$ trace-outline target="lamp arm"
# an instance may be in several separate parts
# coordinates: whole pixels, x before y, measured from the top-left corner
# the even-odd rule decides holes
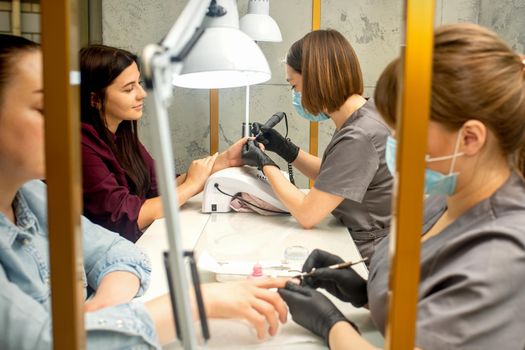
[[[176,192],[175,168],[169,124],[168,111],[173,93],[173,87],[171,83],[174,75],[180,73],[182,66],[182,61],[171,59],[180,55],[191,41],[202,22],[206,13],[210,0],[190,0],[175,23],[159,45],[151,44],[145,47],[142,54],[143,75],[146,83],[146,89],[150,95],[149,100],[145,105],[147,114],[151,117],[152,125],[151,130],[153,138],[153,153],[156,159],[155,167],[166,220],[166,229],[170,251],[169,258],[169,268],[171,276],[171,288],[174,292],[176,303],[178,326],[181,332],[180,336],[184,350],[197,349],[196,335],[192,317],[186,272],[183,256],[179,208]]]
[[[178,200],[176,193],[175,168],[170,132],[167,108],[168,106],[158,83],[162,83],[165,79],[156,79],[157,76],[161,76],[165,70],[161,67],[156,67],[153,59],[153,74],[152,85],[148,92],[150,96],[148,101],[145,105],[147,114],[151,116],[152,125],[151,130],[153,138],[153,153],[155,157],[155,165],[158,185],[160,190],[165,217],[166,229],[169,246],[169,269],[171,276],[171,289],[174,293],[177,313],[174,317],[178,322],[178,328],[182,331],[178,335],[185,350],[196,349],[196,335],[192,315],[186,271],[183,255],[181,229]]]

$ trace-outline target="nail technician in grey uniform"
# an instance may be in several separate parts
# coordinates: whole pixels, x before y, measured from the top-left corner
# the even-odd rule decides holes
[[[464,350],[499,349],[523,350],[525,344],[525,192],[525,62],[492,32],[474,24],[456,24],[438,27],[434,39],[432,94],[426,149],[425,192],[431,196],[426,199],[421,240],[419,292],[418,296],[415,346],[419,349],[460,349]],[[302,271],[316,270],[303,280],[303,286],[289,283],[279,292],[288,305],[293,320],[324,338],[332,350],[376,349],[359,335],[352,323],[322,294],[314,289],[321,288],[340,299],[359,307],[368,304],[372,319],[381,333],[385,333],[388,320],[391,236],[380,242],[372,259],[367,282],[351,269],[331,269],[327,267],[342,261],[338,256],[315,249],[306,261]],[[376,86],[375,99],[378,109],[390,125],[396,124],[397,99],[402,61],[396,58],[383,72]],[[389,169],[395,174],[397,140],[389,137],[385,158]]]
[[[305,228],[313,227],[331,213],[348,228],[362,256],[370,258],[377,243],[388,234],[390,225],[392,178],[385,164],[385,146],[390,130],[376,110],[373,99],[364,99],[363,79],[358,59],[349,42],[336,30],[318,30],[308,34],[293,44],[286,58],[286,79],[292,87],[292,103],[297,114],[308,121],[318,122],[331,120],[335,127],[335,132],[321,159],[302,150],[275,130],[259,123],[254,123],[254,134],[260,135],[256,140],[264,144],[266,150],[275,152],[314,182],[314,187],[305,195],[284,178],[270,158],[261,150],[252,144],[244,148],[243,159],[246,164],[257,166],[264,172],[274,191],[296,220]]]

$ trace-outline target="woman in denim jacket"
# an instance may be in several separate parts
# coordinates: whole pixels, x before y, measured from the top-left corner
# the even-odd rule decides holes
[[[50,349],[52,345],[50,302],[50,279],[47,230],[46,185],[38,179],[45,177],[42,60],[39,46],[18,36],[0,35],[0,321],[0,349]],[[170,304],[166,295],[144,304],[130,301],[145,291],[149,283],[150,265],[147,257],[130,242],[83,218],[84,280],[96,293],[84,306],[88,348],[110,349],[115,348],[157,348],[175,337]],[[203,293],[208,317],[245,319],[255,326],[259,339],[276,333],[279,318],[284,323],[287,309],[277,293],[262,288],[264,283],[243,282],[239,283],[203,285]],[[191,306],[196,318],[195,307]]]

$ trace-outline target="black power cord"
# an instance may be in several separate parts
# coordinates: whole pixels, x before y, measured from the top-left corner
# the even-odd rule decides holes
[[[295,182],[293,172],[293,168],[291,163],[287,163],[288,172],[289,176],[289,180],[294,186],[296,185]],[[282,112],[284,113],[285,124],[286,130],[285,139],[286,139],[291,142],[290,138],[288,138],[288,130],[289,130],[288,126],[288,122],[286,113]]]
[[[294,177],[293,174],[293,168],[291,163],[287,163],[288,172],[289,178],[289,180],[293,185],[297,187],[295,183]],[[290,140],[289,138],[288,140]]]
[[[261,207],[248,201],[247,201],[236,194],[234,195],[229,194],[221,190],[218,183],[215,183],[214,186],[220,193],[232,198],[233,199],[237,199],[246,204],[259,209],[262,210],[273,213],[290,215],[290,213],[288,212],[277,211]]]
[[[293,168],[291,163],[287,163],[288,173],[289,177],[289,181],[295,186],[296,186],[293,173]],[[287,116],[285,112],[281,112],[284,116],[286,131],[286,133],[284,137],[287,140],[291,142],[290,138],[288,138],[288,132],[289,130]],[[258,136],[251,132],[252,136]],[[277,115],[277,113],[273,115]]]

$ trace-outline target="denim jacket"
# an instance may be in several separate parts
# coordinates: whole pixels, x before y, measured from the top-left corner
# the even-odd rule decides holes
[[[0,321],[0,349],[52,349],[52,324],[50,304],[51,300],[47,221],[46,186],[40,181],[35,180],[25,184],[18,192],[13,203],[17,224],[10,222],[4,215],[0,213]],[[104,276],[113,271],[127,271],[137,275],[141,282],[140,289],[137,296],[141,295],[148,286],[151,269],[148,257],[132,244],[118,235],[92,223],[82,217],[84,266],[84,296],[88,285],[95,291]],[[84,314],[88,349],[146,349],[159,348],[153,322],[142,303],[131,302]]]

